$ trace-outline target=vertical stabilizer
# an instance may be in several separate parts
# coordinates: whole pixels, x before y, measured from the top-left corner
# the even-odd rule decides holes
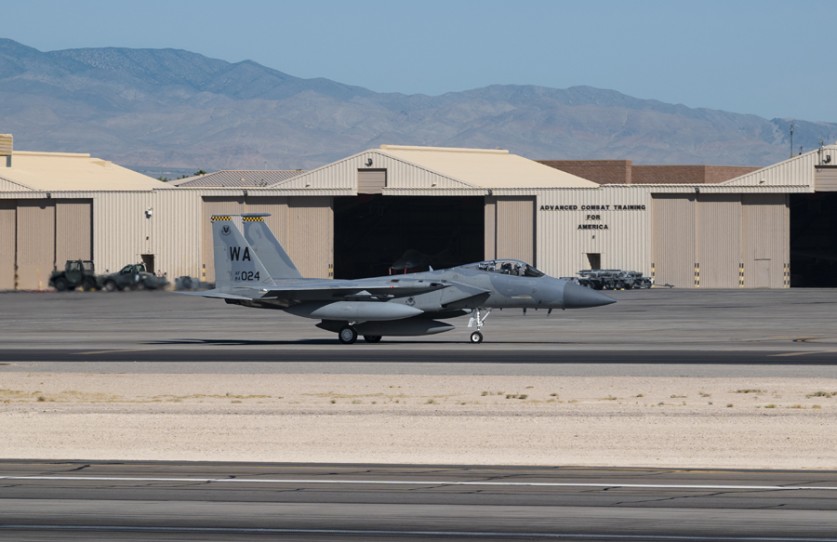
[[[271,277],[258,255],[251,245],[246,241],[239,228],[241,217],[226,215],[213,215],[211,218],[213,231],[216,289],[222,289],[226,290],[243,287],[260,288],[272,282]]]
[[[273,279],[302,278],[301,274],[278,240],[271,231],[263,219],[269,214],[242,214],[244,237],[251,246],[261,260]]]

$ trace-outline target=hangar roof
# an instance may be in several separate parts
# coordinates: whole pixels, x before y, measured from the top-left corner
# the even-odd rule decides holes
[[[817,184],[816,175],[818,169],[837,163],[837,144],[825,145],[811,151],[791,157],[785,160],[737,177],[721,184],[728,187],[757,186],[764,189],[771,188],[784,188],[794,186],[801,186],[814,190]]]
[[[500,188],[598,188],[596,183],[509,152],[506,150],[425,147],[382,145],[380,149],[381,153],[403,161],[411,163],[477,188],[495,189]]]
[[[187,188],[220,187],[266,187],[278,183],[283,182],[304,172],[303,170],[223,170],[215,172],[168,182],[172,185]]]
[[[13,151],[11,158],[11,167],[4,167],[0,163],[0,176],[2,191],[84,191],[88,190],[109,191],[141,191],[168,187],[165,183],[102,159],[92,157],[88,154],[35,152]]]

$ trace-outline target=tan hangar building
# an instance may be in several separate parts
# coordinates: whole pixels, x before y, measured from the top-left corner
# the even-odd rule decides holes
[[[0,138],[0,289],[44,289],[51,270],[68,259],[94,259],[99,272],[139,261],[171,279],[186,275],[212,281],[211,213],[269,212],[269,224],[306,276],[351,278],[391,273],[395,262],[411,260],[439,267],[496,257],[525,259],[553,276],[569,276],[590,267],[633,269],[654,276],[657,283],[690,288],[788,287],[791,283],[793,238],[792,208],[799,207],[807,223],[818,222],[831,206],[831,192],[837,190],[837,146],[830,145],[765,168],[726,169],[720,180],[705,168],[696,178],[694,170],[660,165],[653,175],[635,165],[632,174],[608,181],[589,169],[604,162],[565,162],[561,169],[501,150],[418,147],[383,145],[305,172],[296,170],[220,172],[166,184],[89,155],[14,151],[11,135]],[[814,256],[827,253],[834,242],[827,226],[817,234],[803,235],[799,242]]]

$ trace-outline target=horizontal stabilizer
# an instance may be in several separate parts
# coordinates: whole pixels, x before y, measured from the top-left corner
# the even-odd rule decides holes
[[[235,293],[215,289],[211,290],[194,292],[181,292],[186,295],[193,295],[202,297],[223,299],[245,301],[250,301],[261,297],[260,291],[248,289],[244,290],[239,290]]]

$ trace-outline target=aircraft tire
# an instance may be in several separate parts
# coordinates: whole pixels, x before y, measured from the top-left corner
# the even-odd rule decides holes
[[[483,340],[483,336],[481,332],[477,331],[476,331],[471,334],[470,338],[470,342],[474,344],[478,344],[482,342]]]
[[[350,326],[343,326],[338,333],[338,337],[339,341],[343,344],[352,344],[356,342],[358,334],[355,329]]]
[[[382,340],[382,336],[380,335],[364,335],[363,337],[366,343],[378,343]]]

